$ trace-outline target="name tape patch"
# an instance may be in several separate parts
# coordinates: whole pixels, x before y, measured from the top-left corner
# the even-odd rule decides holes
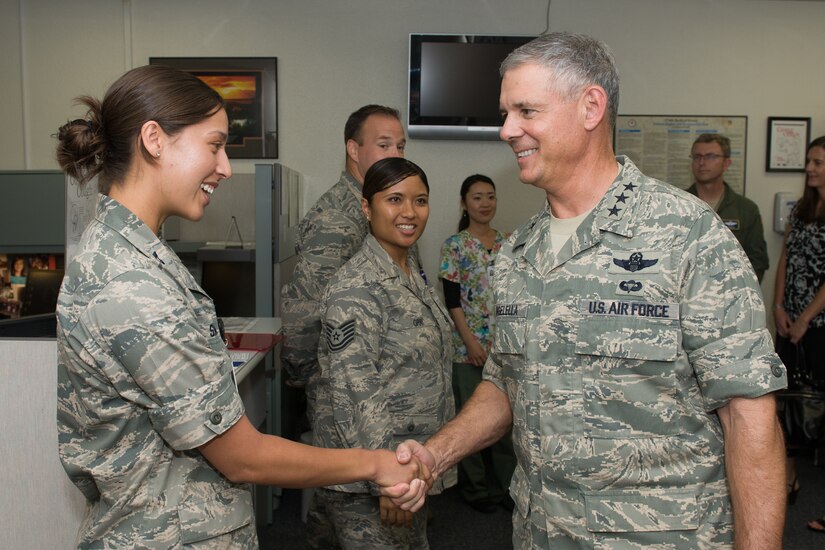
[[[678,303],[664,303],[617,300],[580,300],[580,312],[585,315],[596,316],[641,317],[670,320],[679,320]]]
[[[722,219],[723,223],[732,231],[736,231],[740,229],[740,221],[737,219]]]
[[[496,306],[495,313],[496,317],[501,317],[505,316],[526,318],[527,314],[527,308],[526,304],[497,304]]]

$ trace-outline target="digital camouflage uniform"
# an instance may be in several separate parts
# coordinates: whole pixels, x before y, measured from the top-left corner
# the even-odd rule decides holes
[[[737,193],[725,182],[723,196],[716,209],[725,226],[729,228],[742,246],[760,282],[769,265],[769,260],[761,216],[757,205],[751,200]],[[696,183],[686,190],[697,197]]]
[[[549,243],[549,211],[542,211],[514,233],[499,253],[495,269],[496,333],[484,376],[508,394],[513,410],[513,436],[518,462],[511,489],[515,503],[513,538],[515,548],[718,548],[732,545],[732,511],[724,467],[723,431],[715,410],[736,396],[754,397],[785,387],[785,370],[773,351],[757,282],[744,254],[707,204],[674,187],[642,175],[629,159],[620,156],[621,175],[556,256]]]
[[[394,449],[407,438],[424,442],[454,415],[450,376],[452,354],[451,325],[448,315],[432,287],[428,286],[416,271],[414,258],[410,254],[411,277],[407,277],[372,236],[368,236],[362,249],[333,278],[323,298],[321,309],[323,335],[319,349],[316,412],[313,425],[315,445],[330,448],[349,448]],[[379,520],[378,487],[368,481],[329,487],[316,493],[309,515],[307,531],[314,548],[329,547],[334,541],[346,548],[376,548],[387,544],[393,548],[426,548],[426,511],[418,511],[414,529],[382,527]],[[436,480],[431,495],[455,484],[455,468]]]
[[[281,361],[284,368],[293,382],[300,385],[306,384],[317,369],[317,355],[320,330],[319,303],[323,292],[335,272],[359,251],[368,232],[368,224],[361,207],[362,187],[348,172],[343,172],[339,181],[319,198],[299,224],[296,251],[298,256],[291,283],[284,286],[282,293],[281,318],[285,339],[282,345]]]
[[[84,494],[89,504],[76,541],[81,548],[258,548],[249,486],[229,483],[196,449],[230,428],[245,413],[233,379],[231,364],[219,332],[213,304],[170,248],[159,240],[143,222],[112,198],[102,196],[95,217],[82,236],[77,255],[69,265],[57,306],[58,380],[57,418],[60,458],[69,477]]]

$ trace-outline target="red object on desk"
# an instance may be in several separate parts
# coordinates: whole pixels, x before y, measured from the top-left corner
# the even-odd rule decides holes
[[[283,339],[283,336],[269,333],[238,333],[226,332],[227,348],[231,350],[263,351],[267,351],[272,348]]]

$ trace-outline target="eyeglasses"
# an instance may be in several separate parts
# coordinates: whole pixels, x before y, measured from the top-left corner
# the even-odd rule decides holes
[[[700,162],[702,161],[713,162],[721,158],[726,158],[725,156],[713,153],[706,154],[693,154],[688,156],[694,162]]]

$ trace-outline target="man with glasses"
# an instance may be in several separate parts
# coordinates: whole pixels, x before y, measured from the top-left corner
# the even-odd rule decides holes
[[[687,191],[697,196],[714,209],[727,227],[731,230],[745,251],[760,282],[769,265],[769,261],[760,213],[756,204],[749,199],[735,192],[724,180],[724,172],[732,165],[730,139],[722,134],[700,134],[693,144],[691,154],[692,166],[695,182]]]

